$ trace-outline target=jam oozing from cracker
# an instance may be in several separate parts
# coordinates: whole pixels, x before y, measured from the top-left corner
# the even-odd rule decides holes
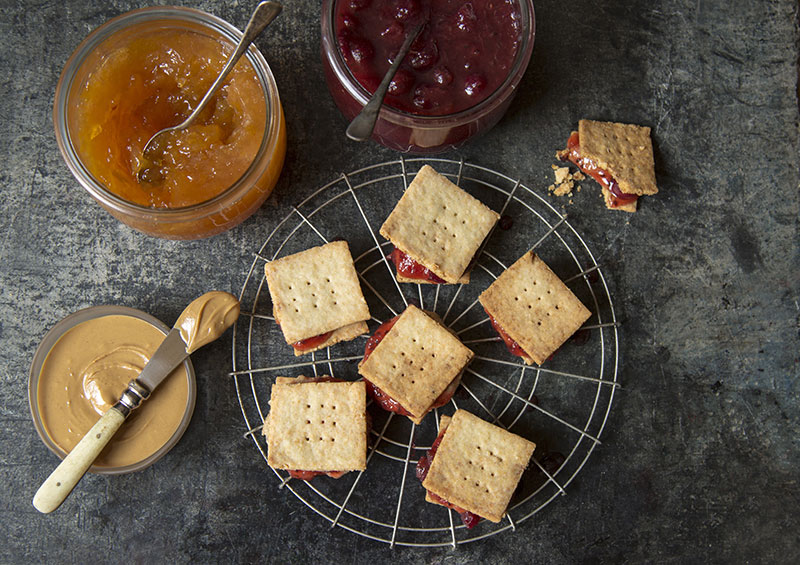
[[[330,331],[316,336],[295,342],[292,345],[293,348],[298,351],[306,351],[317,347],[321,344],[325,342],[331,335],[334,331]]]
[[[508,335],[495,319],[495,318],[487,313],[492,326],[505,343],[508,350],[513,355],[521,357],[527,357],[526,353],[520,345]]]
[[[414,260],[398,248],[394,248],[390,256],[396,267],[398,273],[404,277],[409,279],[426,280],[433,283],[442,284],[446,282],[424,266]]]
[[[364,356],[363,360],[366,361],[373,351],[395,324],[399,318],[399,314],[380,325],[366,343]]]
[[[364,379],[367,393],[385,410],[407,416],[411,415],[398,402],[386,394],[367,379]],[[365,362],[373,351],[395,324],[400,316],[396,316],[380,325],[366,343],[364,357]]]
[[[433,460],[447,428],[442,428],[436,439],[427,453],[418,460],[415,473],[417,478],[422,482],[426,478]],[[455,511],[461,516],[462,521],[466,527],[470,529],[476,525],[480,520],[479,516],[449,502],[443,498],[427,490],[429,497],[439,504]]]
[[[378,387],[368,380],[364,379],[367,388],[367,392],[384,410],[392,412],[405,416],[414,416],[403,407],[402,405]],[[431,405],[430,409],[438,408],[448,403],[452,397],[457,387],[451,384]]]
[[[372,397],[381,408],[387,411],[396,413],[403,416],[412,416],[411,413],[406,410],[395,400],[371,382],[365,379],[365,382],[368,395]]]
[[[577,131],[573,131],[568,140],[565,160],[569,160],[579,167],[580,170],[589,175],[610,192],[610,207],[617,207],[636,202],[639,196],[623,193],[618,184],[609,171],[600,167],[591,159],[581,155],[579,135]]]

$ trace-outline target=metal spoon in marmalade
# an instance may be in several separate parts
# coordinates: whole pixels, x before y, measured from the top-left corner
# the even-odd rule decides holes
[[[197,106],[185,120],[177,125],[162,129],[151,136],[143,148],[142,155],[145,161],[155,165],[160,159],[161,150],[158,142],[160,137],[166,133],[184,129],[191,125],[220,88],[228,75],[253,41],[282,11],[281,4],[271,1],[262,1],[256,7],[237,46],[227,60],[225,65],[216,79]],[[161,180],[159,172],[150,166],[144,166],[139,171],[137,175],[139,182],[152,183]]]

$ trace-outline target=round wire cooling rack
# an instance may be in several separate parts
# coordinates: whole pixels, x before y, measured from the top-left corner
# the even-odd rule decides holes
[[[519,181],[479,165],[440,158],[402,158],[358,169],[322,186],[290,211],[272,231],[254,257],[241,291],[242,314],[234,328],[231,372],[245,425],[242,437],[251,440],[266,463],[268,449],[261,430],[275,376],[329,375],[348,380],[359,380],[357,369],[367,336],[301,357],[294,357],[275,323],[262,265],[277,258],[337,239],[347,239],[371,313],[370,331],[412,303],[436,314],[476,354],[451,401],[417,426],[405,418],[368,406],[373,422],[366,471],[349,473],[336,480],[323,476],[310,481],[291,480],[286,472],[273,470],[277,487],[288,490],[331,525],[392,546],[453,546],[513,530],[565,493],[601,440],[617,385],[619,337],[613,303],[602,270],[583,238],[551,204]],[[416,173],[426,163],[501,214],[501,221],[478,253],[469,284],[435,285],[398,283],[386,257],[393,247],[380,239],[376,232]],[[437,434],[440,415],[462,408],[537,443],[535,453],[510,503],[504,520],[496,524],[483,520],[472,529],[466,528],[452,510],[424,502],[425,491],[415,476],[415,462],[429,449]],[[531,248],[535,250],[593,313],[589,321],[542,366],[528,366],[507,352],[476,298],[510,264]]]

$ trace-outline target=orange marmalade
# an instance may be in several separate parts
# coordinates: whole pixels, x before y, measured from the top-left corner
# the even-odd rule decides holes
[[[131,203],[154,208],[180,208],[208,201],[232,186],[247,170],[258,154],[267,126],[267,107],[261,83],[247,58],[241,59],[198,119],[188,128],[162,136],[157,149],[144,158],[141,150],[157,130],[182,122],[198,104],[223,67],[233,46],[190,29],[164,28],[144,31],[114,46],[86,79],[75,102],[75,142],[82,161],[91,174],[112,193]]]

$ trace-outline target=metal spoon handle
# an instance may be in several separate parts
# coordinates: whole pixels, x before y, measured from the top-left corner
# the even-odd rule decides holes
[[[195,120],[222,85],[224,81],[235,65],[258,35],[282,12],[282,5],[272,1],[262,1],[256,7],[246,27],[242,37],[217,78],[197,106],[185,120],[179,124],[159,131],[149,139],[143,150],[143,154],[145,154],[155,138],[166,132],[178,130],[186,128]]]
[[[365,141],[371,137],[384,98],[391,82],[412,44],[427,22],[422,22],[409,33],[392,63],[375,92],[359,114],[350,123],[346,131],[347,137],[355,141]]]
[[[276,2],[264,1],[257,5],[246,27],[242,37],[217,78],[193,112],[178,128],[185,128],[194,120],[221,86],[228,75],[251,44],[263,30],[267,26],[282,12],[282,6]]]

